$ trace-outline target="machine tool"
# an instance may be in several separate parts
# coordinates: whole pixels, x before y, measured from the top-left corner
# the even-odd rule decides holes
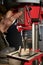
[[[24,17],[25,18],[20,19],[20,18],[17,20],[22,21],[22,22],[23,23],[18,23],[17,26],[18,31],[21,32],[22,42],[23,47],[20,46],[18,51],[14,52],[11,53],[7,55],[9,58],[17,59],[20,60],[24,61],[24,65],[42,65],[43,61],[43,52],[40,52],[39,43],[39,39],[40,41],[39,36],[39,31],[40,27],[39,29],[41,23],[43,23],[41,21],[43,17],[42,16],[41,14],[43,14],[41,11],[40,5],[39,5],[39,0],[37,2],[38,4],[34,5],[36,4],[32,4],[35,2],[33,2],[31,5],[29,3],[31,2],[28,3],[25,2],[24,4],[24,1],[21,2],[22,6],[18,8],[21,10],[23,10],[24,14],[23,18]],[[19,0],[17,1],[20,2]],[[28,0],[30,1],[32,0],[30,0]],[[34,0],[33,0],[34,1],[36,1]],[[23,19],[24,20],[22,20],[22,19]]]

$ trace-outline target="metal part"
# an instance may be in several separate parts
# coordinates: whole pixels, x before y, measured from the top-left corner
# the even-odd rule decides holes
[[[32,25],[32,50],[35,51],[36,47],[36,34],[35,36],[36,32],[36,28],[34,22]]]
[[[35,25],[33,22],[32,27],[32,50],[34,51],[38,49],[40,48],[37,46],[39,46],[38,39],[38,25]]]
[[[40,35],[39,45],[40,51],[43,51],[43,24],[39,24],[39,37]]]
[[[22,2],[27,3],[25,2],[34,3],[40,3],[40,0],[17,0],[17,2],[21,2],[24,3]]]
[[[39,42],[38,37],[39,33],[38,26],[37,24],[36,26],[36,50],[39,49],[39,43],[38,40]]]
[[[23,31],[21,31],[22,43],[24,49],[25,51],[25,45],[23,35]]]

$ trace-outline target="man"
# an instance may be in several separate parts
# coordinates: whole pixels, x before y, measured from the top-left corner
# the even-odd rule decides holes
[[[0,54],[4,55],[4,53],[7,53],[5,52],[7,51],[8,52],[8,50],[9,49],[6,50],[6,49],[5,42],[3,40],[3,33],[7,33],[7,37],[6,38],[9,43],[9,45],[14,47],[16,51],[17,49],[18,51],[19,45],[22,43],[19,42],[20,38],[19,32],[17,31],[16,26],[14,23],[16,22],[14,20],[18,19],[22,14],[23,12],[22,11],[14,14],[13,11],[12,12],[11,10],[7,12],[5,16],[5,18],[4,16],[0,23],[0,34],[1,32],[0,37],[0,51],[1,51],[3,52]],[[14,65],[17,65],[18,62],[18,65],[22,64],[20,63],[22,62],[18,60],[14,60]],[[4,48],[6,51],[2,51]],[[13,64],[11,59],[11,65]],[[19,40],[18,38],[19,36]],[[17,39],[18,39],[18,40],[17,41]],[[18,42],[15,42],[16,41]],[[3,47],[2,48],[2,46],[3,46]],[[5,62],[5,61],[4,60],[4,62]],[[9,62],[10,62],[10,61],[9,60]],[[0,56],[1,56],[1,55],[0,55]]]
[[[11,10],[7,12],[5,16],[5,18],[4,16],[0,23],[0,31],[3,33],[7,33],[7,37],[6,38],[9,43],[9,44],[11,47],[15,47],[15,51],[16,50],[18,49],[20,44],[21,44],[20,41],[20,37],[21,39],[20,34],[16,28],[15,24],[14,26],[15,21],[13,21],[19,18],[19,16],[21,16],[23,12],[22,11],[14,14],[12,10]],[[3,42],[2,45],[3,47]],[[1,43],[1,42],[0,41],[0,43]],[[0,47],[1,47],[1,46],[0,45]]]

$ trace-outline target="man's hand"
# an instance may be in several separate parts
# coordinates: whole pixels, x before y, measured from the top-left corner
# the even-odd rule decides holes
[[[0,30],[3,34],[3,32],[7,32],[8,28],[12,25],[13,21],[20,17],[21,16],[23,12],[22,11],[14,14],[13,13],[12,11],[8,11],[5,16],[0,23]]]

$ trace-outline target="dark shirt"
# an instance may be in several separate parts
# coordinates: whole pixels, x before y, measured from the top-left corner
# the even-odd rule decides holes
[[[9,44],[11,47],[15,47],[15,50],[18,50],[20,45],[22,45],[21,35],[20,31],[19,33],[17,29],[15,24],[16,23],[12,24],[8,30],[8,32],[6,38],[9,43]]]

